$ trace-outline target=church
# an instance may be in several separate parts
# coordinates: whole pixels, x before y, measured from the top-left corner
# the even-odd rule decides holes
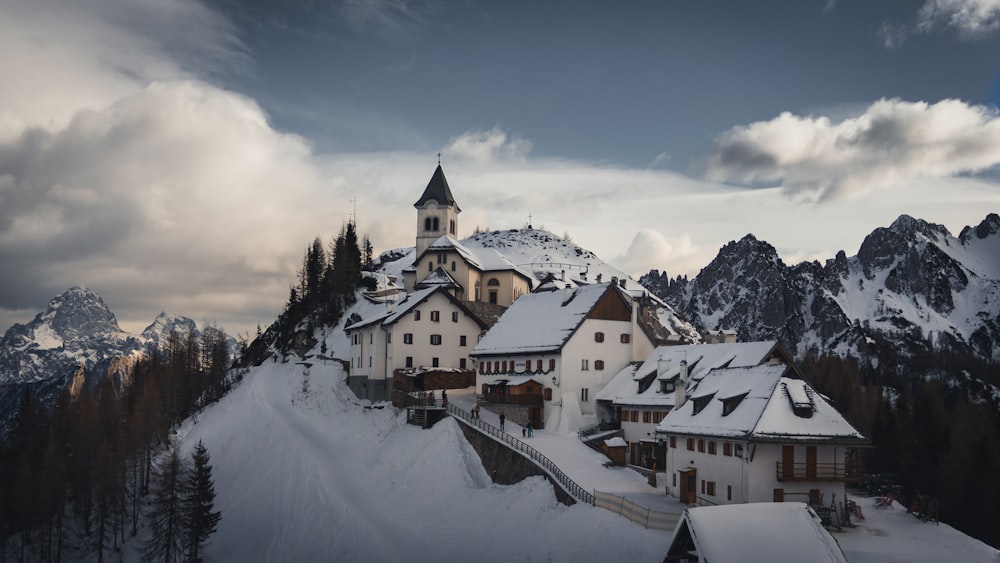
[[[354,323],[346,327],[351,350],[349,384],[359,397],[376,401],[389,399],[396,377],[415,377],[430,371],[467,374],[472,385],[475,378],[469,353],[492,323],[519,297],[531,291],[535,282],[531,274],[517,266],[493,249],[465,247],[457,239],[460,210],[439,163],[428,184],[414,206],[417,211],[416,240],[413,264],[403,270],[406,298],[381,314]]]

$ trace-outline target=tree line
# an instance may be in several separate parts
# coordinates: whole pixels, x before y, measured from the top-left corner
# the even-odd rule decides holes
[[[232,363],[223,331],[209,328],[201,336],[171,333],[164,348],[153,347],[133,365],[129,384],[117,386],[111,377],[104,377],[95,389],[85,389],[76,397],[65,388],[49,409],[26,388],[19,415],[5,443],[0,444],[0,561],[56,561],[91,558],[101,562],[118,552],[148,524],[154,534],[143,550],[147,561],[197,560],[219,516],[211,510],[211,467],[203,444],[196,448],[191,464],[175,462],[176,452],[171,445],[170,432],[177,424],[225,394],[231,386],[226,374]],[[177,532],[178,550],[164,551],[160,529],[163,491],[171,491],[184,501],[179,507],[181,517],[169,533]]]
[[[285,356],[293,352],[301,353],[315,346],[315,332],[317,328],[337,325],[344,313],[356,302],[356,290],[360,286],[374,282],[374,278],[364,278],[361,272],[374,269],[371,243],[366,234],[360,243],[355,224],[348,221],[326,248],[318,236],[305,250],[295,284],[290,286],[288,299],[277,319],[264,331],[259,330],[253,341],[244,344],[243,366],[258,365],[275,352]]]
[[[865,452],[868,471],[900,484],[904,503],[918,494],[939,499],[941,520],[994,546],[1000,546],[1000,481],[996,477],[1000,472],[1000,405],[997,398],[983,392],[982,382],[1000,373],[1000,366],[986,359],[971,357],[960,349],[943,344],[932,349],[911,349],[901,353],[900,348],[886,341],[873,348],[871,356],[861,359],[824,356],[807,358],[803,363],[804,370],[818,390],[829,398],[854,426],[871,440],[873,448]]]

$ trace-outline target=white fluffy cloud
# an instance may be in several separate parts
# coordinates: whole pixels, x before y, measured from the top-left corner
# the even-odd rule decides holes
[[[917,30],[928,31],[936,27],[941,26],[955,29],[965,36],[978,37],[995,31],[1000,28],[1000,0],[926,0],[918,14]]]
[[[452,139],[443,151],[445,155],[481,163],[486,163],[498,160],[517,159],[523,160],[532,148],[530,141],[514,137],[497,127],[492,129],[484,131],[470,131],[462,134]]]
[[[706,253],[696,245],[689,234],[685,232],[675,237],[669,237],[654,229],[641,229],[634,237],[624,255],[614,262],[628,272],[640,273],[647,272],[652,269],[666,270],[671,277],[698,270],[706,264]]]
[[[715,180],[751,184],[759,183],[780,184],[790,191],[821,198],[857,193],[919,178],[939,178],[984,170],[1000,163],[1000,120],[995,109],[967,104],[957,100],[945,100],[932,104],[883,98],[872,104],[859,116],[833,123],[828,117],[800,116],[786,112],[773,119],[733,128],[718,138],[707,160],[706,177]]]

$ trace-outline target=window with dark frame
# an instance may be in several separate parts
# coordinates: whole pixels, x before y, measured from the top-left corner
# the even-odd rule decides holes
[[[596,332],[595,335],[595,342],[599,343],[604,342],[604,333],[602,332]]]
[[[455,312],[452,312],[452,322],[458,322],[459,318],[459,314],[457,311],[453,311]]]
[[[413,342],[413,334],[411,333],[404,333],[403,336],[403,343],[406,344],[412,344]]]
[[[410,368],[414,367],[413,366],[413,357],[411,356],[407,356],[405,360],[405,367]]]
[[[434,310],[430,312],[430,320],[433,322],[439,322],[440,320],[440,311]]]
[[[670,448],[676,448],[676,437],[674,436],[670,436],[669,439]]]
[[[420,310],[414,310],[413,315],[414,322],[415,321],[420,321],[421,317],[421,313]]]
[[[624,333],[623,332],[620,336],[620,340],[622,344],[629,344],[630,342],[630,334]]]
[[[693,438],[687,438],[686,442],[687,450],[692,451],[694,450],[694,442]]]
[[[726,456],[732,456],[732,444],[728,442],[724,442],[723,445],[723,455]]]
[[[441,345],[442,341],[442,336],[439,334],[431,334],[430,337],[430,344],[433,345]]]
[[[708,444],[708,454],[712,455],[716,455],[716,442],[714,441],[709,441]]]
[[[705,440],[703,439],[698,439],[697,448],[698,452],[704,453],[705,451]]]
[[[464,347],[467,346],[467,336],[465,335],[460,335],[460,346]]]
[[[594,365],[594,369],[597,370],[604,370],[605,366],[605,364],[603,360],[595,360]]]

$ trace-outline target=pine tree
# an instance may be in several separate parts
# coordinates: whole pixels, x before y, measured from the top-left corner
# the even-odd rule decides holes
[[[186,480],[184,506],[184,529],[186,557],[188,561],[200,561],[202,551],[209,538],[216,530],[221,517],[221,512],[213,511],[215,492],[209,453],[203,442],[199,441],[192,454],[193,468]]]
[[[184,505],[183,485],[186,471],[176,450],[171,448],[170,456],[158,472],[148,515],[152,537],[146,542],[143,557],[144,561],[162,561],[168,563],[183,561],[184,517],[183,511]]]

